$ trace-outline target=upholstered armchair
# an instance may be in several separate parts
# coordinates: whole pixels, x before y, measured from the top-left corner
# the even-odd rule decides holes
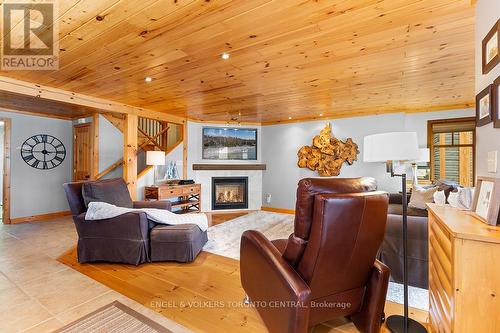
[[[342,316],[350,317],[360,332],[374,333],[380,331],[390,271],[386,266],[375,259],[383,239],[387,217],[388,197],[385,192],[377,192],[375,180],[370,178],[351,179],[303,179],[298,185],[294,232],[287,240],[268,241],[259,231],[247,231],[242,235],[240,264],[242,286],[271,333],[305,333],[314,325]]]
[[[78,235],[78,259],[80,263],[100,261],[126,263],[136,265],[150,261],[150,229],[155,225],[149,222],[144,212],[130,212],[114,218],[95,221],[86,221],[85,216],[88,202],[85,202],[83,192],[85,191],[87,201],[100,201],[128,208],[145,208],[172,209],[169,201],[132,201],[126,184],[122,178],[91,182],[80,182],[68,183],[63,185],[69,204]]]

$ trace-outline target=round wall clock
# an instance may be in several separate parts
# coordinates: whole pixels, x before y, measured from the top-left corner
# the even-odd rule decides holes
[[[23,144],[21,148],[21,155],[24,161],[30,166],[37,169],[46,170],[54,168],[61,164],[64,160],[66,156],[66,149],[62,142],[58,139],[50,135],[44,134],[38,134],[27,139]]]

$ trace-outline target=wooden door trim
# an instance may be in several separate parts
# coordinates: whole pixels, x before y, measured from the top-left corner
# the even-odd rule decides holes
[[[85,123],[79,124],[74,124],[73,127],[73,155],[72,176],[72,180],[75,181],[76,177],[76,164],[78,155],[77,152],[78,146],[76,143],[76,134],[75,129],[78,128],[89,127],[90,137],[91,135],[91,142],[92,146],[91,148],[93,151],[93,143],[94,137],[93,124],[89,122]],[[91,151],[90,158],[94,157],[93,156],[93,153]],[[90,175],[92,178],[92,170],[91,170]],[[91,164],[91,169],[92,169],[92,162]]]
[[[429,163],[430,167],[430,180],[432,183],[435,179],[433,178],[434,174],[434,158],[433,149],[434,147],[432,126],[435,124],[445,123],[468,122],[476,121],[476,117],[461,117],[457,118],[436,119],[427,121],[427,146],[430,151],[430,159]],[[476,143],[477,145],[476,136],[476,127],[474,127],[473,131],[473,143],[468,145],[462,145],[465,146],[472,146],[473,162],[473,176],[472,174],[473,185],[475,185],[476,171]]]
[[[91,158],[92,159],[91,164],[91,180],[98,180],[99,168],[99,114],[97,113],[93,115],[93,119],[91,124],[92,148],[91,146],[92,151]]]
[[[3,172],[3,195],[2,199],[3,203],[2,208],[2,220],[4,224],[11,224],[10,213],[10,181],[11,177],[10,172],[10,166],[11,154],[10,150],[11,142],[11,118],[0,118],[0,121],[4,121],[4,141]]]

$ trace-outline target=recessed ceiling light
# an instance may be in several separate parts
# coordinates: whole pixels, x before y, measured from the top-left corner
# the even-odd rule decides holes
[[[227,60],[230,58],[230,54],[228,53],[223,53],[221,56],[222,59]]]
[[[145,82],[152,82],[153,80],[153,78],[151,77],[145,77],[144,81],[145,79]]]

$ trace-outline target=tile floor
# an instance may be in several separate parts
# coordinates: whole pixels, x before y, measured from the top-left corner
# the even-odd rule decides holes
[[[44,222],[38,222],[14,225],[0,225],[0,333],[17,332],[34,332],[38,333],[51,332],[105,305],[117,300],[157,322],[174,332],[190,332],[189,330],[163,316],[116,292],[88,277],[60,263],[56,259],[75,246],[77,239],[76,232],[70,217]]]

